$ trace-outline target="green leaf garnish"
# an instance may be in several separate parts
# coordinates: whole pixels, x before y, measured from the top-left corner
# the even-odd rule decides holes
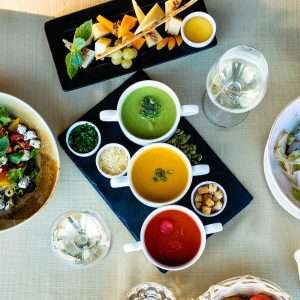
[[[11,117],[10,119],[9,113],[6,107],[2,106],[0,106],[0,123],[5,126],[9,124],[11,121]]]
[[[5,135],[1,137],[0,140],[0,157],[5,155],[8,149],[9,145],[9,139],[7,135]]]
[[[16,153],[9,154],[8,157],[9,162],[13,163],[14,164],[19,164],[21,161],[24,154],[23,152],[14,152]]]
[[[81,52],[82,51],[76,51],[74,52],[69,52],[66,56],[65,61],[69,78],[72,79],[77,73],[83,62],[83,56]]]
[[[154,172],[154,176],[152,177],[153,181],[158,182],[164,182],[168,180],[168,176],[173,174],[173,170],[166,170],[162,168],[156,168]]]
[[[145,96],[143,100],[142,101],[139,114],[145,118],[152,119],[159,116],[161,107],[160,103],[153,97],[151,96]]]
[[[85,44],[85,40],[82,38],[74,38],[71,49],[71,52],[74,52],[79,51],[84,48]]]
[[[23,168],[16,168],[18,169],[13,169],[9,170],[8,174],[8,178],[11,182],[16,183],[20,181],[24,175],[24,173],[25,169]]]
[[[35,159],[39,153],[39,149],[33,148],[30,153],[30,157],[31,159]]]
[[[81,38],[86,41],[89,39],[92,33],[92,20],[90,19],[82,24],[78,27],[76,28],[74,36],[74,40],[76,38]]]
[[[37,176],[38,178],[39,170],[40,169],[36,168],[34,169],[33,169],[29,176],[32,181],[35,182],[36,182]]]

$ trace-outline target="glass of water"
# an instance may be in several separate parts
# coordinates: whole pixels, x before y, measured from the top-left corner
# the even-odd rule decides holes
[[[111,233],[105,221],[97,213],[90,211],[71,211],[64,214],[58,218],[52,228],[52,234],[51,239],[53,250],[61,257],[75,264],[82,265],[87,265],[99,259],[104,258],[110,249],[111,241]]]
[[[204,113],[208,119],[210,121],[217,126],[227,128],[232,127],[240,123],[247,117],[248,113],[252,110],[261,102],[265,95],[267,90],[268,74],[268,65],[263,54],[254,48],[242,45],[233,48],[224,53],[217,63],[211,68],[207,77],[206,87],[206,91],[203,96],[202,103]]]

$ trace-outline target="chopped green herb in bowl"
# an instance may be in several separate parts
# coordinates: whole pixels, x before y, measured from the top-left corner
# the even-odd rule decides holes
[[[93,155],[99,147],[101,142],[101,136],[98,128],[93,124],[89,122],[85,121],[80,121],[82,122],[77,122],[70,127],[67,133],[66,140],[68,146],[71,152],[78,156],[85,157]]]

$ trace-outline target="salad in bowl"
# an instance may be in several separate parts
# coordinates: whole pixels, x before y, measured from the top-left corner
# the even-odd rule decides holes
[[[24,195],[34,192],[36,187],[40,171],[38,164],[38,158],[41,145],[41,142],[35,131],[29,128],[22,122],[20,117],[10,115],[7,108],[4,106],[0,106],[0,210],[8,210],[17,205]]]
[[[13,96],[0,92],[0,231],[12,228],[28,220],[38,212],[47,203],[54,191],[58,180],[60,165],[59,155],[57,145],[54,137],[50,129],[45,121],[38,112],[25,102]]]
[[[296,200],[300,201],[300,123],[290,132],[284,131],[279,137],[274,149],[275,155],[281,169],[286,175],[290,180],[292,185],[291,190],[292,194]]]

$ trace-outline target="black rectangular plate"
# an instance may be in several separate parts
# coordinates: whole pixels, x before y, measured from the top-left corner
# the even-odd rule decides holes
[[[198,216],[204,224],[208,224],[220,221],[223,225],[235,216],[251,202],[252,196],[225,165],[198,133],[185,118],[181,118],[179,128],[190,134],[192,143],[196,144],[203,157],[202,163],[209,164],[211,171],[208,175],[194,178],[189,192],[177,203],[193,210],[190,198],[192,189],[200,182],[208,180],[216,181],[222,185],[228,194],[228,203],[223,212],[219,216],[208,218]],[[115,189],[111,188],[109,180],[103,177],[98,171],[95,164],[95,155],[87,158],[81,158],[71,153],[66,144],[66,130],[59,135],[59,142],[65,151],[96,190],[106,202],[121,221],[127,228],[136,240],[139,240],[139,235],[142,224],[145,219],[154,209],[144,205],[135,198],[128,187]],[[140,71],[136,73],[79,119],[92,122],[100,129],[102,140],[101,145],[114,142],[124,145],[132,155],[141,147],[131,142],[125,137],[117,123],[109,122],[103,122],[99,120],[99,112],[103,110],[112,109],[116,109],[118,100],[120,96],[127,87],[138,81],[150,79],[144,72]]]
[[[113,21],[121,19],[122,15],[127,14],[134,15],[132,7],[131,0],[115,0],[86,9],[45,22],[45,28],[46,34],[62,88],[66,91],[75,89],[111,78],[129,73],[171,60],[198,52],[217,45],[216,37],[208,47],[200,48],[193,48],[183,44],[170,51],[166,47],[158,52],[155,47],[148,49],[146,45],[139,51],[139,55],[134,61],[133,65],[129,70],[125,70],[120,66],[114,66],[109,59],[102,61],[95,61],[86,69],[81,69],[75,77],[71,80],[67,75],[65,63],[65,57],[68,52],[61,40],[64,38],[72,42],[75,28],[87,20],[92,19],[95,23],[97,15],[101,14]],[[207,12],[205,5],[203,0],[200,0],[192,6],[177,16],[182,18],[191,12],[196,11],[202,11]],[[138,0],[145,13],[158,1],[156,0]],[[164,1],[160,0],[159,3],[163,9]],[[163,30],[163,26],[157,30],[159,31]],[[160,32],[165,36],[167,33]]]

